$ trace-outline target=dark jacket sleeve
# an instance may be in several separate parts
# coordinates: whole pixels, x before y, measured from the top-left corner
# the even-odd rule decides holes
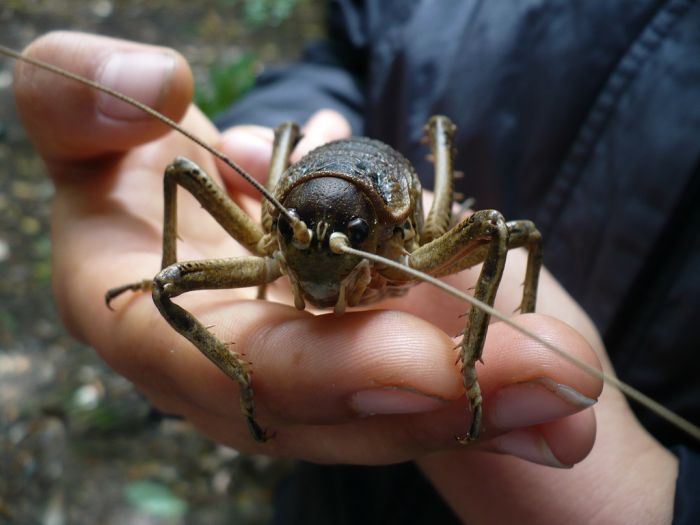
[[[330,2],[327,24],[328,38],[307,46],[301,61],[293,65],[271,67],[263,72],[256,81],[255,87],[242,101],[235,105],[217,119],[217,125],[222,128],[237,124],[255,124],[274,127],[287,120],[303,123],[316,111],[323,108],[333,109],[344,115],[350,123],[354,134],[359,135],[364,133],[363,115],[365,104],[364,95],[365,55],[367,38],[360,7],[354,1]]]
[[[679,460],[679,471],[675,494],[673,524],[676,525],[688,525],[697,524],[700,516],[700,454],[691,452],[687,447],[679,447],[675,451]]]

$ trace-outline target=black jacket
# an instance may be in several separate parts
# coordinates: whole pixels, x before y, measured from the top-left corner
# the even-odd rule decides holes
[[[458,190],[477,199],[478,208],[497,208],[508,218],[534,219],[546,239],[545,264],[596,322],[620,377],[690,420],[700,422],[700,355],[700,259],[700,2],[689,0],[626,0],[595,2],[524,0],[502,1],[341,0],[330,3],[328,40],[310,47],[301,63],[265,72],[252,93],[223,117],[221,125],[246,122],[273,126],[289,118],[302,122],[318,108],[333,107],[347,116],[356,134],[366,134],[393,145],[413,162],[429,188],[431,172],[420,140],[423,124],[436,113],[449,115],[458,126],[456,166],[467,174]],[[641,409],[637,415],[654,436],[678,454],[681,461],[675,508],[676,523],[700,523],[700,456],[698,443]],[[302,509],[310,524],[311,512],[335,512],[333,523],[368,522],[359,516],[336,520],[352,511],[343,507],[343,492],[358,484],[392,486],[390,470],[308,467],[294,482],[326,480],[329,503],[322,509]],[[409,466],[394,467],[404,477]],[[420,523],[420,511],[407,514]]]

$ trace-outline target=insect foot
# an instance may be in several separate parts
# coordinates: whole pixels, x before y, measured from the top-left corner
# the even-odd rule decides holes
[[[145,279],[138,282],[126,284],[124,285],[109,289],[105,294],[105,305],[111,310],[115,310],[111,305],[112,300],[127,291],[138,292],[138,291],[145,292],[151,291],[153,282],[151,279]]]

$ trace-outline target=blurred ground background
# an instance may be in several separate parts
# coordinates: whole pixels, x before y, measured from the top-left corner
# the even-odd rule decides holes
[[[50,244],[48,218],[52,188],[16,116],[12,97],[12,61],[0,58],[0,524],[77,524],[266,524],[271,516],[272,488],[288,466],[264,457],[243,457],[233,450],[214,445],[197,435],[186,423],[175,420],[158,420],[128,382],[112,373],[90,349],[73,341],[61,326],[51,296]],[[37,36],[52,29],[75,29],[174,47],[191,61],[204,104],[212,113],[249,88],[256,73],[267,64],[295,59],[306,41],[322,37],[324,8],[321,0],[213,0],[196,2],[177,0],[140,1],[6,0],[0,6],[0,42],[21,49]]]

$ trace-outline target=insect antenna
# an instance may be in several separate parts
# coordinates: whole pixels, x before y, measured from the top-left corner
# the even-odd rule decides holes
[[[590,375],[616,388],[673,425],[700,441],[700,427],[673,412],[648,396],[614,376],[606,374],[596,368],[572,355],[563,349],[516,322],[498,310],[474,297],[434,277],[400,263],[372,253],[356,249],[350,246],[346,239],[341,236],[336,239],[332,250],[360,257],[399,270],[416,279],[430,284],[457,298],[467,302],[503,322],[512,328],[534,340],[579,368]]]
[[[249,183],[281,213],[285,216],[293,228],[295,239],[304,245],[309,242],[311,235],[308,229],[301,219],[293,215],[260,183],[256,180],[241,167],[220,151],[214,148],[187,130],[171,119],[148,106],[133,98],[90,79],[38,59],[33,58],[0,44],[0,53],[20,61],[25,62],[37,67],[88,86],[111,96],[137,108],[163,123],[186,137],[206,150],[219,159],[236,172]]]

